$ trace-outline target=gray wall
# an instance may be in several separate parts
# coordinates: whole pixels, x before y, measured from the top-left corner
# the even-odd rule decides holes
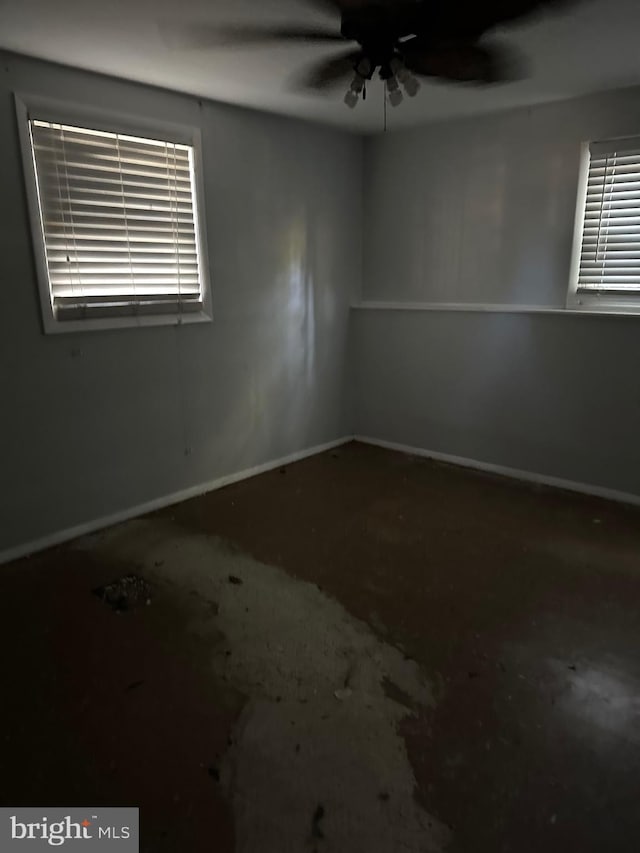
[[[362,142],[357,138],[297,122],[215,104],[6,54],[0,54],[0,363],[2,466],[0,497],[0,551],[340,437],[352,431],[347,378],[348,307],[361,275],[360,231]],[[212,324],[122,330],[48,336],[42,334],[13,98],[14,90],[55,97],[163,120],[196,124],[203,130],[205,197],[215,319]]]
[[[353,323],[357,397],[356,432],[361,435],[640,495],[640,317],[578,316],[563,313],[377,310],[355,310]],[[563,309],[568,285],[581,141],[640,133],[640,90],[635,89],[463,121],[440,124],[367,140],[365,151],[365,269],[362,300],[407,303],[547,307]]]

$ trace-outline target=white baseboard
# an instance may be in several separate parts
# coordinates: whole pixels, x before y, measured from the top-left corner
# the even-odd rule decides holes
[[[460,466],[474,469],[532,483],[580,493],[613,501],[640,506],[640,496],[633,494],[545,475],[453,455],[409,446],[403,444],[376,439],[365,436],[355,435],[354,440],[363,443]]]
[[[397,451],[533,483],[557,488],[628,504],[640,506],[640,496],[593,485],[576,482],[471,459],[364,436],[344,436],[334,441],[296,452],[287,456],[170,494],[154,500],[128,508],[122,511],[87,522],[11,548],[0,552],[0,565],[29,555],[131,519],[204,494],[269,471],[321,453],[355,440],[362,443]]]
[[[330,450],[353,440],[353,436],[347,436],[327,443],[293,453],[287,456],[170,494],[126,509],[113,514],[96,519],[11,548],[0,552],[0,565],[29,555],[131,519],[204,494],[272,470]]]

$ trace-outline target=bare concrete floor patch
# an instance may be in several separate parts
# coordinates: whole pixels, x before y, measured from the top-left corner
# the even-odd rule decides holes
[[[233,806],[236,828],[236,848],[239,853],[283,853],[306,850],[360,853],[437,853],[447,848],[449,829],[424,811],[414,799],[415,780],[403,738],[397,733],[400,722],[418,709],[434,706],[433,690],[416,663],[394,647],[379,640],[371,630],[313,584],[294,579],[282,571],[235,552],[216,538],[187,533],[160,519],[134,521],[77,541],[77,549],[100,552],[101,556],[139,565],[145,577],[179,585],[218,607],[203,608],[193,627],[206,637],[209,629],[217,638],[211,649],[212,675],[228,682],[248,697],[245,707],[217,771]]]

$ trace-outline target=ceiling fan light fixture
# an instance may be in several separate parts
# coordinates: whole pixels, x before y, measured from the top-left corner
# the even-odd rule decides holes
[[[403,99],[403,95],[399,88],[397,88],[389,92],[389,101],[392,107],[397,107],[402,103]]]
[[[403,60],[400,55],[395,55],[391,60],[389,64],[392,73],[396,76],[399,81],[402,81],[402,77],[409,73],[404,64]]]
[[[344,98],[344,102],[349,108],[353,109],[357,106],[359,99],[359,94],[351,89],[349,89]]]
[[[366,80],[371,78],[374,70],[375,70],[370,60],[366,56],[362,56],[357,63],[355,67],[356,74]]]
[[[415,97],[418,93],[421,87],[420,82],[416,78],[409,74],[408,74],[407,78],[402,81],[403,87],[406,93],[410,97]]]

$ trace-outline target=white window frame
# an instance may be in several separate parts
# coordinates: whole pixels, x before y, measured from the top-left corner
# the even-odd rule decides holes
[[[619,314],[640,314],[640,293],[627,295],[617,294],[578,292],[578,286],[582,249],[583,233],[590,162],[590,147],[593,142],[584,142],[581,146],[577,201],[569,287],[566,305],[567,309],[596,313]],[[626,140],[632,137],[620,137]],[[612,138],[611,142],[617,141]]]
[[[42,315],[45,334],[146,326],[177,325],[212,321],[211,291],[207,245],[201,132],[198,127],[153,120],[62,101],[42,96],[15,92],[15,100],[28,206]],[[55,315],[50,287],[36,173],[29,126],[29,118],[133,136],[143,136],[172,143],[191,146],[193,150],[193,185],[197,214],[195,229],[202,296],[202,308],[194,312],[154,314],[145,313],[113,317],[92,317],[70,320],[58,320]]]

